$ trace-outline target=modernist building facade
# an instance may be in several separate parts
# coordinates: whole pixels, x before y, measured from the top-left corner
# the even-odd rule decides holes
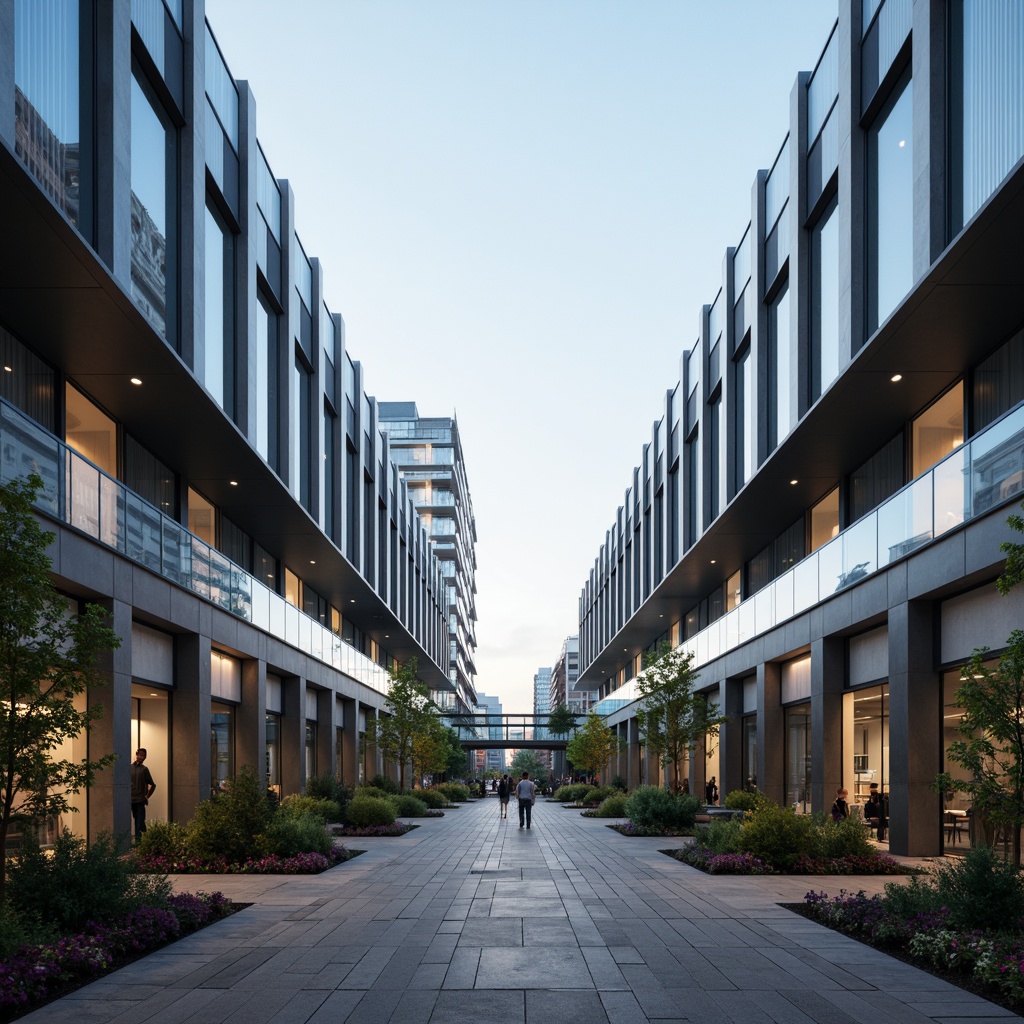
[[[634,685],[644,655],[665,640],[693,651],[702,689],[731,716],[719,740],[689,766],[694,792],[713,774],[724,792],[750,785],[802,810],[826,810],[841,784],[858,800],[873,780],[890,792],[892,851],[934,855],[952,838],[947,811],[969,809],[961,797],[947,804],[929,787],[941,770],[961,715],[953,697],[962,666],[976,647],[1005,648],[1010,630],[1024,621],[1024,594],[996,595],[1006,517],[1022,499],[1024,467],[1024,6],[979,0],[854,0],[846,4],[813,72],[799,74],[789,99],[789,129],[772,167],[755,175],[748,226],[725,251],[721,288],[701,310],[674,381],[580,598],[581,680],[600,688],[600,710],[628,744],[617,768],[633,782],[661,778],[636,730]]]
[[[378,406],[381,428],[388,437],[390,453],[427,532],[445,584],[444,604],[448,622],[448,688],[433,695],[439,706],[454,714],[469,713],[477,702],[475,677],[476,625],[476,527],[459,428],[455,417],[420,417],[415,402],[379,402]]]
[[[273,171],[258,141],[254,97],[227,69],[199,0],[146,0],[109,4],[78,0],[13,0],[0,6],[0,191],[5,217],[0,300],[0,471],[5,480],[37,472],[46,484],[39,511],[56,536],[52,551],[54,580],[71,603],[94,601],[107,608],[122,642],[105,667],[109,685],[88,696],[104,706],[103,719],[73,745],[72,754],[119,754],[64,824],[92,833],[129,830],[129,766],[135,746],[146,746],[157,787],[150,813],[181,820],[241,764],[253,764],[279,793],[300,792],[308,775],[333,770],[350,782],[381,767],[373,745],[373,720],[384,706],[390,665],[415,657],[432,689],[450,691],[447,583],[380,427],[378,408],[346,343],[342,318],[328,307],[322,266],[300,244],[292,191]]]

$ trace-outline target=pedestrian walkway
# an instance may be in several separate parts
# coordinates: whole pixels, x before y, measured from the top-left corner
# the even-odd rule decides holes
[[[490,798],[463,806],[399,839],[350,841],[369,852],[320,876],[178,876],[177,889],[218,889],[253,906],[23,1018],[32,1024],[265,1024],[640,1024],[644,1022],[877,1024],[969,1021],[974,1024],[1020,1017],[777,906],[781,902],[800,902],[807,889],[881,891],[883,879],[707,876],[657,852],[679,841],[623,838],[598,820],[541,800],[531,830],[519,829],[516,817],[500,820],[498,800]]]

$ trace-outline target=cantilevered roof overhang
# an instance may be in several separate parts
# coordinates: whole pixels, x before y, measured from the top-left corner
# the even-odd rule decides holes
[[[330,541],[191,374],[179,356],[159,337],[139,310],[6,145],[0,143],[0,208],[4,211],[0,266],[0,320],[43,358],[63,370],[145,447],[184,477],[242,529],[254,536],[357,626],[401,661],[418,658],[422,678],[437,690],[451,687],[446,672],[406,631],[389,607]],[[129,383],[133,375],[144,381],[140,388]]]
[[[630,657],[642,651],[669,628],[669,624],[723,582],[723,570],[730,574],[758,553],[827,492],[841,476],[862,465],[940,392],[962,376],[965,368],[980,361],[1024,323],[1024,163],[1022,159],[996,193],[936,261],[889,319],[873,334],[851,363],[698,541],[581,675],[580,682],[597,685]],[[903,377],[897,385],[890,378],[897,373]]]

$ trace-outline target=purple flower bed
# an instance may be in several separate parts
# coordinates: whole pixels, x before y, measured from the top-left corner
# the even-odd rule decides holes
[[[224,916],[229,912],[230,904],[221,893],[206,894],[179,894],[169,898],[169,910],[142,907],[117,924],[99,924],[91,922],[83,933],[65,937],[53,944],[23,947],[0,966],[0,1019],[9,1019],[71,988],[88,982],[111,969],[117,962],[149,952]]]
[[[969,988],[1017,1012],[1024,1008],[1024,939],[1019,928],[1002,933],[957,929],[949,924],[949,910],[944,906],[910,915],[903,915],[888,907],[884,896],[867,897],[862,890],[856,894],[841,889],[837,896],[830,897],[824,892],[807,892],[801,910],[811,919],[879,948],[888,949],[952,982]]]
[[[639,826],[630,821],[626,823],[610,824],[606,827],[612,829],[625,836],[636,837],[676,837],[692,835],[692,831],[677,831],[660,828]]]
[[[907,869],[891,858],[883,855],[865,856],[852,856],[825,859],[802,856],[797,859],[792,868],[785,872],[778,871],[769,863],[749,853],[736,853],[716,854],[709,848],[695,844],[678,849],[661,851],[682,862],[712,874],[760,875],[777,873],[827,875],[898,875],[908,873]]]
[[[304,853],[289,857],[269,856],[257,859],[249,859],[242,863],[231,863],[223,858],[201,858],[193,856],[173,857],[162,855],[133,855],[134,869],[143,873],[174,874],[312,874],[319,873],[351,858],[361,851],[350,851],[342,847],[336,847],[329,856],[318,853]]]
[[[414,824],[404,824],[399,821],[391,825],[381,825],[361,827],[349,826],[334,826],[331,830],[334,836],[367,838],[380,837],[399,837],[418,827]]]

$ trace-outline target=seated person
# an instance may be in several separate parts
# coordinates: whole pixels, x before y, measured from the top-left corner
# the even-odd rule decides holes
[[[877,831],[877,838],[880,842],[885,839],[888,821],[888,797],[880,792],[877,783],[870,783],[868,799],[864,807],[864,817]]]

